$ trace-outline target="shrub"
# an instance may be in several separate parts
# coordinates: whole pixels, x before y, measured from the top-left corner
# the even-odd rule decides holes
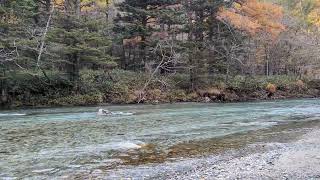
[[[156,100],[161,101],[159,100],[163,99],[161,90],[159,89],[151,89],[153,90],[148,90],[147,93],[147,100]]]
[[[129,71],[121,70],[114,70],[110,72],[110,76],[112,77],[114,82],[117,83],[127,85],[127,86],[132,88],[133,89],[137,89],[142,87],[146,81],[148,77],[147,76],[145,73]]]
[[[298,89],[301,90],[306,88],[306,87],[305,83],[301,80],[298,80],[295,84]]]
[[[228,88],[240,91],[247,91],[262,90],[266,89],[266,87],[269,83],[277,85],[277,89],[281,90],[285,90],[289,88],[292,84],[296,82],[296,81],[295,77],[289,76],[280,75],[277,75],[273,76],[260,76],[250,77],[240,76],[236,76],[233,78],[231,78],[228,84]]]
[[[172,75],[168,77],[170,82],[170,84],[171,84],[177,89],[189,89],[191,86],[190,82],[190,78],[188,74],[176,74]]]
[[[271,76],[266,78],[266,81],[269,83],[275,84],[277,85],[277,89],[282,90],[286,90],[292,86],[296,81],[295,77],[282,75],[277,75],[279,76]]]
[[[268,83],[268,85],[266,87],[266,91],[268,91],[270,93],[275,93],[277,88],[276,85],[272,84],[273,83]]]
[[[84,70],[80,72],[80,83],[81,83],[79,87],[80,89],[80,93],[88,93],[96,91],[105,92],[109,92],[111,88],[113,85],[112,79],[110,79],[110,77],[106,72],[102,71]]]
[[[199,96],[196,92],[192,92],[188,94],[187,93],[186,100],[189,101],[198,101],[199,100]]]
[[[240,91],[250,91],[263,89],[263,83],[264,85],[263,79],[260,79],[252,77],[239,76],[235,76],[233,79],[232,77],[228,84],[229,89],[232,89]]]
[[[119,83],[115,83],[113,87],[112,88],[111,92],[108,94],[106,94],[108,100],[112,103],[118,103],[120,104],[127,103],[127,102],[129,99],[129,87],[127,85]]]
[[[103,102],[103,95],[100,93],[90,93],[92,94],[80,95],[76,95],[64,97],[59,98],[55,99],[49,101],[49,104],[54,105],[63,106],[74,105],[78,106],[85,105],[95,105]]]
[[[169,91],[168,98],[170,102],[183,102],[187,100],[187,96],[184,90],[174,90],[170,92]]]

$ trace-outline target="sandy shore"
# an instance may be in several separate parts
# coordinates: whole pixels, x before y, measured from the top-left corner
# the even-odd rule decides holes
[[[117,179],[121,178],[138,179],[170,179],[174,180],[215,179],[320,179],[320,130],[309,130],[309,132],[300,137],[296,141],[284,143],[265,143],[253,144],[245,148],[238,150],[231,150],[222,154],[196,159],[181,159],[174,162],[169,162],[162,164],[158,164],[135,167],[114,170],[102,175],[101,172],[93,172],[93,178],[96,174],[99,177],[103,176],[107,179]]]

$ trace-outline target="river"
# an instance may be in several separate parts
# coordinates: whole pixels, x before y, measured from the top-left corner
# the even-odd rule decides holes
[[[184,158],[196,158],[246,146],[261,141],[287,141],[287,136],[276,136],[281,132],[290,131],[296,132],[305,127],[311,128],[319,123],[320,115],[320,101],[316,99],[302,99],[298,100],[285,100],[220,104],[205,104],[193,103],[150,105],[107,106],[101,107],[117,113],[111,116],[97,116],[98,107],[47,108],[37,109],[6,110],[0,111],[0,179],[64,179],[89,178],[92,174],[97,178],[101,177],[113,179],[110,175],[118,171],[116,170],[142,166],[146,169],[155,165],[164,167],[167,162],[175,163]],[[133,178],[141,176],[130,171]],[[156,174],[155,169],[152,173]],[[120,178],[112,176],[116,179]]]

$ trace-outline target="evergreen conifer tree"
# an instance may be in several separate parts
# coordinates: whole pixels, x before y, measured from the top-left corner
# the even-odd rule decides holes
[[[65,65],[63,67],[66,69],[69,80],[74,83],[76,88],[80,75],[80,69],[85,65],[88,67],[98,67],[115,66],[112,58],[109,54],[109,50],[111,43],[108,37],[107,30],[107,25],[103,16],[92,14],[81,13],[80,5],[75,3],[80,3],[80,1],[70,1],[65,3],[66,12],[58,12],[55,19],[54,27],[49,34],[49,40],[51,44],[51,51],[61,58],[61,62]]]
[[[137,67],[144,67],[148,61],[152,58],[149,52],[150,48],[155,46],[155,41],[164,38],[169,38],[170,30],[170,25],[180,24],[180,20],[181,12],[167,7],[174,6],[180,3],[176,0],[147,0],[149,1],[141,0],[126,0],[121,3],[118,6],[120,12],[115,20],[116,25],[114,29],[119,35],[121,40],[125,39],[129,40],[130,43],[134,43],[138,48],[139,56],[139,61],[137,62]],[[134,63],[133,66],[136,66]]]

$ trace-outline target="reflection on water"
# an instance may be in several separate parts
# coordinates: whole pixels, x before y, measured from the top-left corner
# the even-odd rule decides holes
[[[178,104],[127,106],[112,106],[104,108],[114,112],[135,112],[131,115],[120,113],[116,116],[96,116],[97,107],[90,107],[39,109],[12,111],[0,111],[0,178],[30,178],[34,179],[41,178],[57,177],[66,178],[71,175],[91,172],[102,167],[106,169],[114,168],[120,164],[138,164],[152,162],[164,162],[169,158],[215,152],[226,148],[236,148],[246,143],[257,141],[259,136],[250,133],[260,129],[265,133],[273,134],[265,130],[277,126],[286,127],[286,124],[290,124],[313,121],[318,119],[320,115],[320,102],[316,99],[308,99],[304,100],[297,100],[266,102],[226,104],[196,104],[192,103]],[[240,134],[249,142],[238,141],[236,134]]]

